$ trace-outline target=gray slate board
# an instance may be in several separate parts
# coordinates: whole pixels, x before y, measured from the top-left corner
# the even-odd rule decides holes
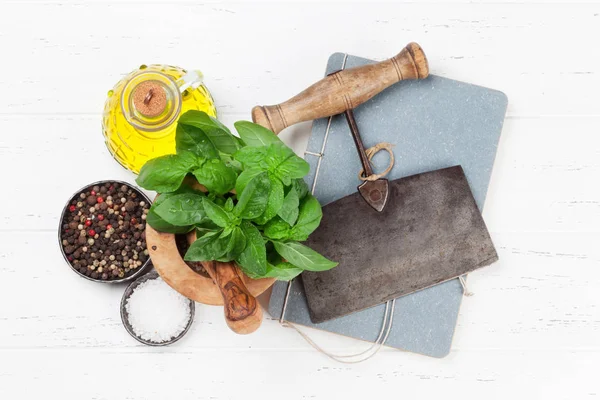
[[[371,209],[358,191],[323,207],[323,218],[319,227],[309,238],[307,245],[332,260],[339,262],[338,267],[322,272],[303,272],[302,278],[312,322],[319,323],[353,313],[455,278],[497,261],[497,254],[461,167],[455,166],[389,181],[389,200],[381,213]]]
[[[427,80],[399,82],[356,109],[354,113],[366,147],[385,141],[395,144],[396,165],[387,177],[391,180],[456,165],[462,166],[479,209],[483,207],[507,105],[507,97],[501,92],[432,75]],[[436,357],[443,357],[449,353],[462,297],[462,288],[458,279],[454,279],[397,299],[392,330],[386,342],[387,346]],[[305,159],[311,164],[311,173],[307,178],[308,187],[313,188],[319,157],[309,153],[323,154],[314,193],[323,205],[355,192],[361,167],[345,118],[341,115],[332,118],[327,141],[324,146],[328,118],[314,121]],[[382,326],[385,304],[377,306],[326,322],[315,324],[311,322],[301,279],[297,277],[292,284],[285,317],[288,321],[372,342],[376,340]],[[274,318],[280,318],[287,286],[287,282],[277,282],[274,286],[268,310]],[[329,59],[326,73],[341,69],[346,55],[336,52]],[[374,61],[347,55],[345,68],[368,64]],[[376,172],[387,167],[388,158],[381,153],[373,158]]]

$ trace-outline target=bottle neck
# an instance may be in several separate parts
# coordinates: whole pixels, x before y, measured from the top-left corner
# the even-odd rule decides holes
[[[176,121],[181,109],[181,105],[182,101],[180,92],[178,87],[174,80],[169,76],[156,71],[143,71],[131,78],[126,84],[122,93],[121,100],[121,105],[123,113],[127,121],[139,131],[154,132],[164,129]]]

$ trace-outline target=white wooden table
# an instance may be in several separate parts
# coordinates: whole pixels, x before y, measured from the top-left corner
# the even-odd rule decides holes
[[[466,2],[328,3],[202,3],[190,0],[102,1],[0,1],[0,223],[0,399],[260,399],[405,398],[520,398],[581,399],[600,395],[600,120],[600,4],[497,0],[474,5]],[[155,349],[137,344],[121,326],[118,309],[123,287],[90,283],[72,273],[63,260],[55,237],[61,208],[73,191],[90,182],[107,178],[133,181],[134,177],[113,161],[104,146],[99,122],[106,93],[121,76],[143,63],[166,63],[203,70],[224,123],[249,118],[252,105],[282,102],[322,76],[328,56],[336,50],[379,59],[390,57],[412,40],[425,47],[433,73],[502,90],[508,95],[510,104],[484,212],[500,255],[500,262],[470,276],[469,287],[477,295],[464,300],[451,354],[442,360],[386,349],[371,361],[356,365],[335,364],[315,351],[296,333],[267,318],[258,333],[238,337],[226,328],[220,308],[198,305],[195,324],[186,338],[172,347]],[[313,333],[315,340],[333,352],[362,350],[366,344],[323,333]],[[308,137],[309,123],[285,131],[285,140],[301,153]]]

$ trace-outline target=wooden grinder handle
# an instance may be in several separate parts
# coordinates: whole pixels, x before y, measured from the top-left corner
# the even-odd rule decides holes
[[[238,269],[233,262],[224,263],[215,261],[202,262],[202,264],[221,292],[224,302],[224,311],[226,322],[230,329],[239,334],[248,334],[253,332],[261,325],[262,319],[262,308],[256,299],[249,291],[244,284]]]
[[[254,107],[252,111],[253,121],[277,133],[287,127],[300,122],[326,117],[342,113],[347,110],[355,108],[390,86],[402,80],[419,79],[426,78],[429,73],[428,63],[424,52],[417,43],[409,43],[399,54],[390,59],[377,63],[339,71],[328,76],[287,101],[278,105]]]

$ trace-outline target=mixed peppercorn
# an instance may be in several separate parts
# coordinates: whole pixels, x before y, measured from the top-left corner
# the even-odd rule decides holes
[[[108,182],[90,187],[83,191],[70,202],[61,224],[61,239],[64,252],[72,266],[83,275],[100,280],[112,280],[121,279],[131,275],[145,264],[148,258],[148,253],[145,240],[145,221],[150,205],[147,201],[137,190],[118,182]]]

